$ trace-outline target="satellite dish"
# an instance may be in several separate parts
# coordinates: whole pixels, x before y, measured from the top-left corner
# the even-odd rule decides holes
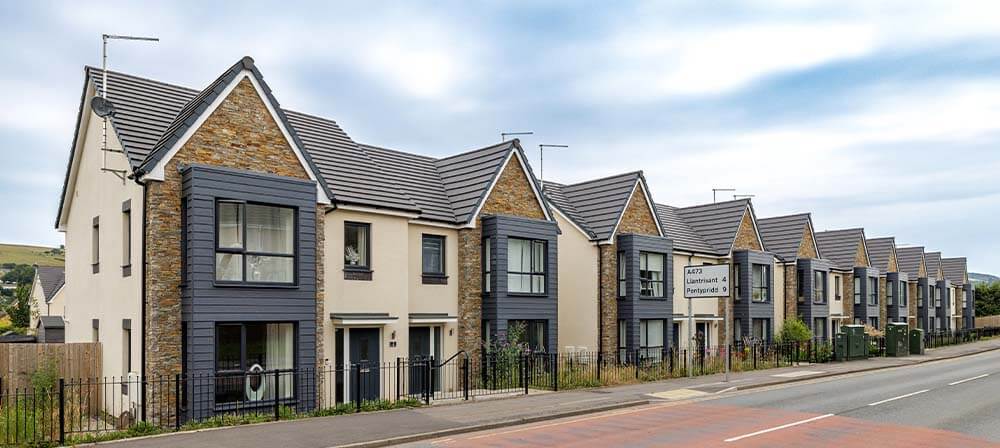
[[[94,113],[98,116],[102,118],[106,118],[115,114],[115,107],[111,102],[104,98],[99,96],[93,98],[91,102],[91,107]]]

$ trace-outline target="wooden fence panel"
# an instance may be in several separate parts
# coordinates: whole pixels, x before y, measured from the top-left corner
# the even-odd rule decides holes
[[[96,343],[54,343],[24,344],[0,344],[0,378],[3,378],[3,388],[8,389],[31,387],[31,376],[38,370],[51,364],[58,373],[57,377],[69,379],[89,378],[93,379],[101,376],[102,355],[100,342]]]
[[[1000,315],[995,315],[991,316],[975,317],[975,328],[992,327],[1000,327]]]

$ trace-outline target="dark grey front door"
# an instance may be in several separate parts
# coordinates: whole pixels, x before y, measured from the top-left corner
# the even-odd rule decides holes
[[[409,335],[409,352],[410,360],[408,364],[408,370],[409,394],[414,395],[424,393],[428,374],[427,369],[427,363],[431,355],[431,327],[411,327]]]
[[[351,385],[350,396],[356,401],[360,390],[360,400],[379,400],[380,384],[380,331],[376,328],[353,328],[349,330],[350,348],[351,377],[349,381]]]

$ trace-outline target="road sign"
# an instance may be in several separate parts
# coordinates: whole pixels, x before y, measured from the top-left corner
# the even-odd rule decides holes
[[[709,298],[728,297],[730,294],[730,264],[720,264],[721,265],[686,266],[684,274],[684,298]]]

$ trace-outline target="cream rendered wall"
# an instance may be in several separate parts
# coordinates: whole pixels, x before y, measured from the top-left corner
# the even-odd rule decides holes
[[[143,198],[142,187],[131,180],[124,181],[110,173],[100,171],[106,156],[108,168],[131,171],[123,153],[101,151],[102,120],[91,113],[89,106],[85,104],[81,125],[78,169],[72,195],[63,206],[68,208],[65,233],[66,250],[64,300],[67,342],[92,342],[92,319],[100,319],[99,338],[102,345],[103,375],[118,377],[123,374],[123,319],[131,319],[131,373],[141,373],[141,296],[143,220]],[[131,275],[125,278],[122,273],[123,257],[123,235],[122,202],[131,199]],[[99,215],[100,267],[98,274],[93,273],[91,263],[91,239],[92,219]],[[109,124],[108,148],[120,151],[121,146]],[[86,97],[94,96],[91,88]]]
[[[728,258],[720,258],[675,254],[673,274],[674,289],[673,304],[675,315],[688,316],[688,299],[684,299],[684,267],[692,265],[731,263]],[[704,314],[713,315],[718,315],[720,311],[719,306],[719,299],[706,298],[692,300],[692,311],[694,315]],[[673,322],[680,324],[678,328],[680,333],[677,339],[679,343],[679,349],[687,349],[689,345],[688,334],[688,318],[681,319],[675,318]],[[722,326],[722,321],[711,321],[710,345],[718,345]],[[691,328],[691,335],[695,334],[695,328]]]
[[[446,313],[450,316],[458,316],[458,233],[455,229],[413,224],[409,224],[408,265],[408,274],[405,279],[408,285],[408,313]],[[422,281],[422,237],[425,234],[445,236],[445,272],[448,277],[446,285],[425,285]],[[446,358],[457,352],[457,323],[449,323],[441,326],[443,343],[441,354]],[[408,340],[405,348],[408,353]]]
[[[65,287],[61,287],[52,298],[47,305],[42,307],[46,311],[44,315],[57,316],[65,316]]]
[[[48,315],[47,307],[41,285],[40,284],[40,277],[36,274],[34,277],[31,289],[31,293],[29,298],[31,311],[30,316],[29,333],[35,334],[39,319],[39,316]]]
[[[343,348],[335,346],[335,334],[333,322],[328,315],[332,313],[385,313],[398,318],[394,323],[382,326],[374,326],[382,329],[382,345],[381,354],[383,362],[395,361],[396,357],[406,357],[408,350],[408,326],[407,319],[409,311],[408,294],[411,274],[408,256],[409,238],[408,219],[401,217],[337,209],[327,214],[325,223],[326,243],[325,283],[326,287],[324,325],[324,342],[326,362],[333,366],[336,352]],[[344,280],[344,221],[370,223],[372,281]],[[393,330],[396,334],[395,347],[391,346]]]
[[[785,318],[785,277],[786,269],[798,270],[795,264],[785,265],[775,262],[773,275],[774,291],[772,299],[774,314],[772,321],[773,328],[772,331],[775,336],[781,331]]]
[[[560,351],[570,346],[580,350],[598,350],[598,308],[599,258],[597,246],[560,214],[555,213],[556,221],[562,233],[558,236],[558,276],[559,280],[558,303],[558,340],[562,347],[557,347]]]

